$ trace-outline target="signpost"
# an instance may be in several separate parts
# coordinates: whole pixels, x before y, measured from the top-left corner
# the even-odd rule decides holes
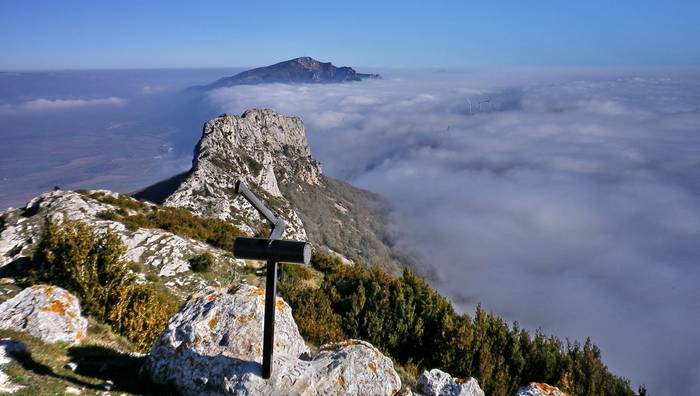
[[[311,256],[311,248],[309,242],[283,240],[277,239],[282,236],[285,226],[284,220],[265,206],[263,202],[249,190],[243,181],[237,180],[235,188],[235,192],[242,195],[273,227],[269,238],[253,238],[239,237],[234,242],[233,251],[234,257],[241,259],[267,261],[266,277],[264,325],[263,344],[263,353],[262,376],[266,379],[271,377],[274,340],[277,270],[278,262],[308,264]]]

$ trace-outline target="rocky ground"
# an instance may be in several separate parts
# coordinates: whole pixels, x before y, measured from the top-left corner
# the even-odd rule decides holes
[[[145,228],[131,229],[121,222],[113,220],[105,220],[104,214],[124,210],[131,214],[136,214],[140,212],[139,208],[150,205],[107,191],[88,191],[78,192],[57,190],[43,194],[29,202],[24,208],[8,210],[2,214],[3,228],[0,234],[0,275],[14,276],[22,273],[41,236],[47,220],[65,219],[76,220],[87,223],[99,230],[111,230],[117,233],[127,248],[126,258],[140,264],[138,271],[141,278],[158,279],[179,296],[183,297],[211,283],[215,284],[230,281],[234,274],[242,275],[246,262],[234,259],[230,252],[215,248],[199,240],[178,235],[156,228]],[[205,276],[190,271],[190,259],[207,251],[215,258],[217,270]],[[125,207],[117,203],[120,196],[123,201],[131,202],[136,209]]]
[[[264,298],[264,290],[251,285],[241,284],[233,287],[205,289],[191,298],[172,319],[147,355],[134,353],[128,342],[116,336],[107,328],[80,316],[74,296],[62,289],[44,285],[27,288],[0,304],[4,328],[0,333],[0,391],[24,394],[113,394],[254,395],[260,394],[315,395],[339,394],[366,395],[445,395],[484,396],[475,378],[459,379],[437,369],[423,372],[413,389],[403,386],[393,362],[370,344],[358,339],[320,346],[315,353],[311,351],[300,335],[288,305],[281,299],[277,300],[275,351],[273,374],[269,381],[261,378],[262,333]],[[533,383],[518,390],[516,396],[566,396],[563,392],[546,384]],[[37,323],[42,319],[41,331],[25,323]],[[57,309],[65,303],[66,309]],[[54,316],[49,321],[45,315]]]

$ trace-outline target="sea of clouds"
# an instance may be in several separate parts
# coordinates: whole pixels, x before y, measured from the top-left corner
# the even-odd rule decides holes
[[[477,304],[525,327],[581,341],[589,336],[602,350],[604,360],[614,372],[638,384],[645,383],[653,395],[694,394],[700,386],[700,182],[700,75],[681,71],[541,70],[485,71],[383,71],[384,79],[345,84],[240,86],[212,91],[201,98],[182,90],[189,85],[206,84],[234,70],[154,70],[0,73],[0,139],[4,147],[0,162],[0,208],[23,205],[30,198],[58,184],[65,188],[105,188],[128,192],[187,169],[204,121],[223,112],[239,113],[252,107],[267,107],[304,119],[313,155],[322,162],[325,173],[383,195],[395,206],[393,224],[399,245],[417,255],[436,286],[464,312],[472,312]]]
[[[314,156],[320,160],[326,173],[383,195],[396,207],[394,224],[400,244],[418,256],[435,273],[435,285],[464,312],[472,312],[477,304],[527,328],[579,340],[589,337],[602,349],[604,360],[614,372],[630,379],[634,386],[645,383],[652,394],[691,394],[700,388],[700,187],[700,79],[691,73],[669,72],[580,71],[460,72],[441,71],[401,72],[389,70],[382,79],[337,85],[283,85],[239,86],[211,91],[208,101],[219,112],[241,113],[250,107],[266,107],[303,118]]]

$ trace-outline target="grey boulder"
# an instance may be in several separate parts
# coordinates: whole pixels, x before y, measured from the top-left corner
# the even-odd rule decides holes
[[[544,383],[540,383],[532,382],[526,386],[519,388],[516,393],[516,396],[569,396],[568,394],[562,391],[558,388]]]
[[[71,344],[77,343],[83,340],[87,333],[88,321],[81,315],[80,304],[77,298],[67,291],[59,287],[46,285],[34,285],[23,290],[15,296],[0,305],[0,328],[27,332],[47,343],[64,342]]]
[[[241,285],[226,289],[209,289],[191,298],[171,320],[166,329],[156,342],[143,368],[155,383],[173,385],[181,393],[186,395],[215,394],[254,395],[260,394],[311,395],[343,394],[392,395],[400,389],[401,384],[390,360],[371,345],[362,341],[352,340],[322,346],[318,354],[312,359],[293,319],[291,309],[285,301],[278,298],[276,305],[275,342],[272,378],[265,380],[261,376],[263,318],[264,314],[264,290],[248,285]]]
[[[449,374],[438,369],[431,369],[433,370],[423,372],[419,378],[416,385],[419,394],[427,396],[484,396],[484,393],[475,378],[464,379],[454,378]]]

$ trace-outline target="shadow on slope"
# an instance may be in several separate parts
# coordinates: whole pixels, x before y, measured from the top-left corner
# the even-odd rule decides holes
[[[142,189],[131,194],[133,198],[146,200],[147,201],[158,204],[162,204],[171,194],[175,192],[180,185],[191,172],[187,171],[176,175],[167,179],[156,183]]]

